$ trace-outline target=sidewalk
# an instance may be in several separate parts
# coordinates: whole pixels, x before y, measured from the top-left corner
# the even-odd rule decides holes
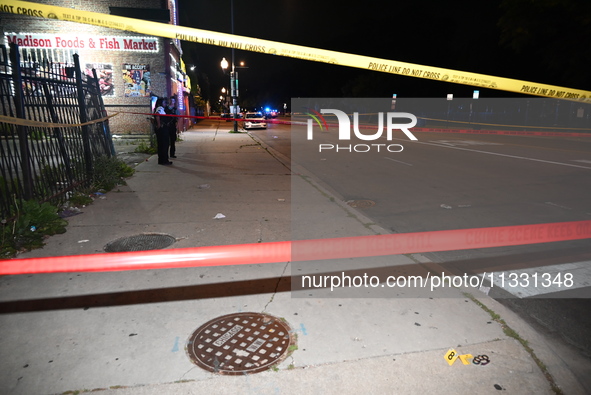
[[[300,270],[287,261],[269,264],[95,273],[64,273],[0,277],[0,394],[63,394],[102,389],[99,394],[374,394],[459,393],[554,394],[548,379],[521,343],[505,334],[499,322],[457,288],[425,298],[408,293],[394,297],[372,298],[336,298],[327,290],[290,292],[291,270]],[[310,178],[301,176],[246,133],[229,133],[222,123],[220,130],[202,125],[185,132],[172,166],[159,166],[155,156],[139,163],[128,185],[108,193],[69,220],[67,233],[51,237],[44,248],[24,254],[20,258],[104,253],[104,246],[116,239],[145,233],[170,235],[176,240],[170,248],[262,243],[290,240],[293,215],[299,224],[325,224],[305,229],[309,238],[335,237],[335,230],[355,228],[358,235],[373,235],[377,230],[349,207],[333,198]],[[238,312],[258,312],[285,319],[298,342],[292,353],[275,368],[254,374],[233,376],[211,373],[193,364],[185,351],[188,339],[197,328],[216,317]],[[564,394],[585,394],[584,390],[544,338],[510,311],[483,294],[469,291],[526,341]],[[364,267],[424,267],[436,272],[436,267],[420,256],[394,256],[366,259]],[[461,354],[488,355],[489,365],[464,365],[458,360],[450,367],[443,357],[451,347]],[[292,190],[298,190],[297,201],[292,201]]]

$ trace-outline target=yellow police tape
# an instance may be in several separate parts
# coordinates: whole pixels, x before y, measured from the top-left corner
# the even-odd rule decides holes
[[[113,114],[99,119],[77,124],[71,124],[51,123],[31,120],[11,117],[5,116],[0,115],[0,123],[12,124],[16,125],[32,127],[62,128],[79,127],[86,126],[106,121],[111,118],[119,114],[118,112]]]
[[[93,25],[180,40],[269,54],[327,63],[413,77],[473,86],[545,97],[585,102],[591,102],[591,91],[587,91],[487,75],[428,66],[351,54],[265,40],[167,24],[55,6],[22,1],[0,0],[0,12],[67,21]]]

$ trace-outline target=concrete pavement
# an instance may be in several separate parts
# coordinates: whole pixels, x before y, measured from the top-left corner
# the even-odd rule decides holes
[[[323,273],[323,267],[279,262],[270,264],[94,273],[61,273],[0,277],[0,394],[61,394],[97,390],[104,394],[253,394],[462,393],[553,394],[552,382],[565,394],[587,393],[549,342],[513,313],[475,289],[440,289],[427,298],[410,290],[380,297],[340,297],[326,289],[291,292],[292,271],[300,270]],[[202,123],[184,133],[172,166],[157,166],[157,157],[142,158],[128,184],[106,194],[69,219],[68,232],[48,238],[45,248],[22,254],[20,258],[104,253],[104,246],[116,239],[145,233],[173,235],[173,248],[257,243],[290,240],[293,230],[310,238],[336,237],[353,229],[356,236],[385,233],[327,191],[302,169],[297,169],[246,133],[228,133],[228,124]],[[216,317],[237,312],[261,312],[285,319],[298,340],[294,351],[274,369],[250,375],[232,376],[211,373],[192,364],[185,351],[187,340],[198,327]],[[355,269],[397,268],[436,272],[437,266],[418,255],[381,257],[343,263]],[[488,365],[463,364],[458,360],[450,367],[443,356],[452,348],[461,354],[488,355]],[[508,327],[532,349],[527,350]],[[507,325],[492,319],[498,315]],[[544,372],[533,355],[546,367]]]

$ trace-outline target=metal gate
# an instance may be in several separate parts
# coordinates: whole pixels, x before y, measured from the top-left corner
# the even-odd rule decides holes
[[[77,53],[73,57],[73,64],[58,63],[45,59],[37,59],[34,54],[27,54],[25,50],[19,51],[18,45],[10,44],[9,48],[0,45],[0,212],[1,218],[10,218],[18,201],[33,199],[42,202],[48,201],[57,206],[66,201],[70,193],[90,185],[93,173],[93,160],[99,156],[115,156],[114,150],[105,109],[101,96],[99,82],[95,70],[90,71],[93,75],[82,74]]]

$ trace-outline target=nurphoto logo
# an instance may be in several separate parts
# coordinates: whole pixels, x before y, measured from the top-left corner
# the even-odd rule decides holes
[[[391,142],[393,138],[393,131],[398,130],[402,131],[409,139],[414,141],[419,140],[408,130],[417,124],[417,119],[415,115],[405,112],[377,112],[377,118],[378,122],[377,131],[374,132],[376,126],[360,125],[359,116],[359,112],[353,112],[353,120],[352,124],[349,116],[346,112],[336,109],[321,109],[319,113],[315,112],[316,116],[307,120],[307,140],[314,140],[313,121],[315,121],[323,131],[322,124],[319,119],[319,117],[327,128],[327,123],[322,115],[329,114],[337,118],[338,126],[338,141],[351,141],[352,137],[356,138],[363,141],[375,141],[381,138],[386,130],[386,139]],[[319,145],[319,152],[331,150],[338,152],[342,151],[349,152],[365,152],[386,150],[389,152],[402,152],[403,146],[399,144],[385,144],[381,143],[361,144],[337,144],[323,143]],[[365,134],[359,129],[368,129],[373,128],[372,132]],[[410,122],[400,123],[400,120],[410,120]]]

